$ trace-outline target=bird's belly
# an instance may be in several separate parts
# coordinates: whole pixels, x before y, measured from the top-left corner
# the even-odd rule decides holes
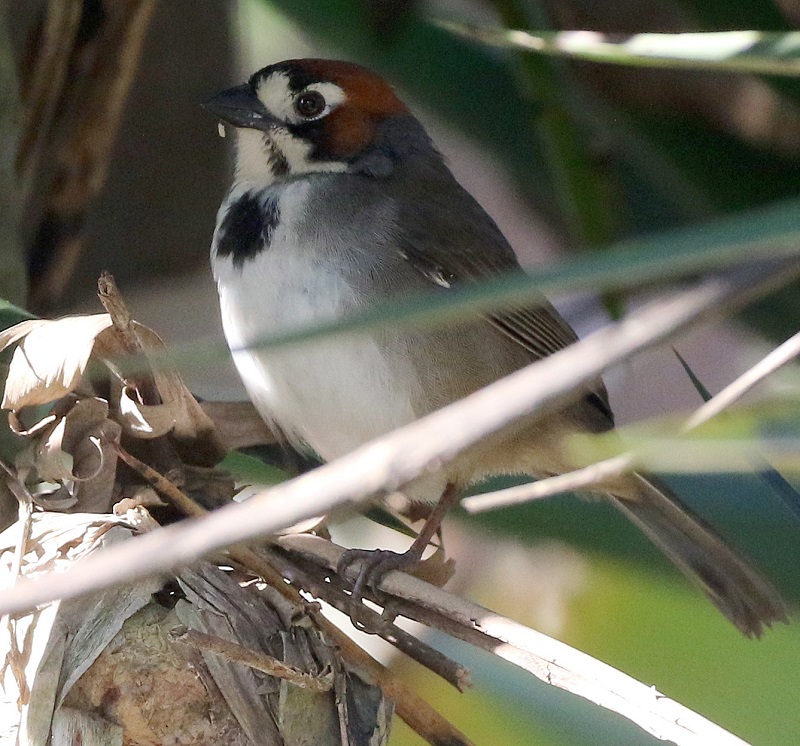
[[[341,456],[367,441],[415,419],[412,403],[416,382],[413,370],[370,334],[349,335],[272,350],[256,350],[258,339],[346,316],[363,306],[363,300],[330,265],[294,252],[279,252],[273,247],[237,272],[218,279],[224,329],[238,370],[255,405],[266,419],[276,422],[290,438],[307,443],[326,460]]]

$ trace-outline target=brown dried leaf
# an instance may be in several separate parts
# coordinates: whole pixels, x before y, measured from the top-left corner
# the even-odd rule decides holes
[[[57,420],[47,436],[43,437],[36,450],[36,454],[33,465],[39,478],[44,481],[56,482],[73,479],[73,470],[74,460],[71,454],[65,451],[62,446],[67,424],[67,418],[63,417]]]
[[[35,503],[47,511],[60,512],[66,512],[77,504],[78,500],[73,493],[76,486],[74,482],[69,482],[59,486],[58,484],[54,483],[41,482],[30,490]]]
[[[279,435],[271,429],[258,412],[250,401],[202,401],[200,406],[213,422],[220,436],[230,450],[256,445],[277,443],[280,439]]]
[[[117,453],[113,445],[119,442],[122,428],[116,423],[107,419],[98,425],[80,441],[76,445],[73,452],[75,460],[75,471],[78,475],[89,471],[93,475],[78,482],[77,489],[78,504],[77,508],[83,512],[92,512],[105,513],[110,511],[115,501],[114,491],[117,460]]]
[[[119,442],[121,426],[108,418],[109,410],[107,402],[99,398],[87,397],[76,402],[64,416],[55,418],[48,428],[36,432],[42,437],[19,454],[16,465],[21,477],[31,485],[31,492],[37,502],[48,509],[63,511],[74,507],[83,512],[108,512],[112,506],[117,457],[114,444]]]
[[[163,403],[172,405],[175,422],[172,433],[177,442],[191,443],[195,449],[193,455],[200,458],[193,461],[202,465],[212,465],[221,460],[227,450],[216,431],[213,421],[206,414],[184,383],[176,369],[159,366],[154,369],[155,382]],[[136,331],[145,349],[158,352],[166,351],[166,346],[157,334],[141,324],[135,323]],[[198,452],[197,444],[202,444],[199,449],[205,453]]]
[[[418,563],[410,574],[422,580],[438,587],[443,587],[452,577],[455,571],[455,560],[451,558],[447,558],[445,553],[444,546],[440,545],[435,550],[433,554]]]
[[[183,457],[187,462],[205,466],[212,466],[220,461],[227,451],[211,419],[207,416],[184,383],[176,369],[163,362],[154,366],[152,375],[162,403],[169,406],[174,422],[170,432]],[[153,352],[162,357],[167,347],[156,333],[140,323],[133,321],[133,327],[145,353]],[[109,329],[99,335],[96,353],[103,358],[111,358],[126,354],[124,346],[113,330]]]
[[[112,324],[108,313],[88,316],[72,316],[54,320],[35,319],[22,322],[0,333],[0,350],[17,343],[9,369],[1,408],[17,411],[27,406],[49,403],[75,390],[80,382],[98,335]]]
[[[156,405],[144,405],[133,396],[130,387],[123,386],[119,400],[119,414],[117,418],[126,433],[140,439],[152,439],[163,436],[172,430],[176,423],[174,402],[168,402]]]
[[[33,423],[30,427],[22,423],[14,411],[10,411],[8,417],[8,423],[11,430],[17,435],[22,437],[29,438],[38,434],[57,421],[58,417],[53,414],[47,415],[40,420]]]

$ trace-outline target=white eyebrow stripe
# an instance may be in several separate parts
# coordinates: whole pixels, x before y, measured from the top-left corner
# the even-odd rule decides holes
[[[326,82],[319,82],[307,86],[305,90],[312,90],[321,93],[325,99],[327,104],[325,112],[319,116],[323,116],[346,101],[347,97],[343,89],[334,83]]]
[[[276,72],[258,84],[257,95],[260,101],[271,114],[282,121],[293,124],[308,120],[298,115],[294,108],[294,102],[297,96],[304,91],[316,91],[324,96],[326,103],[326,107],[315,119],[320,119],[328,114],[346,100],[346,94],[340,86],[329,82],[321,82],[313,83],[297,92],[291,90],[289,76],[282,72]]]

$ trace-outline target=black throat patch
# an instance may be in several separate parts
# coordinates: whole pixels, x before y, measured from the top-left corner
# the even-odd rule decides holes
[[[218,257],[231,257],[235,267],[241,269],[246,261],[253,259],[261,252],[269,248],[272,234],[279,220],[278,199],[271,195],[257,195],[252,192],[247,192],[231,204],[219,228],[216,252]]]

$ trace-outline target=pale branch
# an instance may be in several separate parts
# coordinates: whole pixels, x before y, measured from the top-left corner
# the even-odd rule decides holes
[[[800,355],[800,331],[771,352],[756,364],[696,410],[687,422],[684,429],[688,432],[713,418],[735,402],[751,389],[765,378],[781,367]]]
[[[425,624],[490,652],[520,667],[547,683],[575,694],[625,717],[659,739],[672,741],[680,746],[704,746],[711,743],[721,746],[745,746],[746,742],[686,707],[616,669],[563,643],[405,573],[391,571],[380,582],[378,590],[387,597],[389,607]],[[293,553],[298,553],[330,569],[336,568],[345,549],[321,538],[308,535],[293,535],[279,538],[280,546]],[[357,564],[347,569],[350,579],[354,581],[359,569]],[[411,602],[405,607],[398,599]]]
[[[343,613],[348,613],[348,597],[342,589],[331,583],[307,575],[303,570],[266,548],[234,546],[229,548],[229,556],[250,571],[261,577],[293,602],[302,604],[303,600],[295,588],[284,584],[284,579],[322,599]],[[364,606],[361,611],[372,626],[381,628],[377,633],[384,639],[461,691],[469,685],[469,672],[431,647],[391,624],[383,624],[379,615]],[[207,514],[205,509],[164,476],[120,447],[115,446],[118,455],[127,465],[138,473],[185,515],[195,517]]]
[[[800,269],[794,260],[774,260],[737,268],[637,310],[624,320],[599,331],[568,348],[520,370],[455,403],[369,443],[342,458],[269,489],[243,503],[227,506],[209,515],[155,531],[124,544],[99,552],[63,573],[34,580],[21,579],[14,588],[0,592],[0,614],[22,611],[59,598],[74,598],[127,581],[177,569],[217,549],[281,530],[313,516],[324,515],[345,504],[362,502],[398,488],[422,474],[440,467],[477,442],[524,416],[554,409],[568,401],[573,391],[621,361],[674,335],[678,330],[699,319],[719,313],[791,280]]]
[[[631,454],[625,453],[570,472],[514,487],[471,496],[463,499],[460,504],[468,513],[478,513],[503,507],[521,504],[550,497],[567,492],[584,489],[600,485],[606,480],[630,470],[633,462]]]

